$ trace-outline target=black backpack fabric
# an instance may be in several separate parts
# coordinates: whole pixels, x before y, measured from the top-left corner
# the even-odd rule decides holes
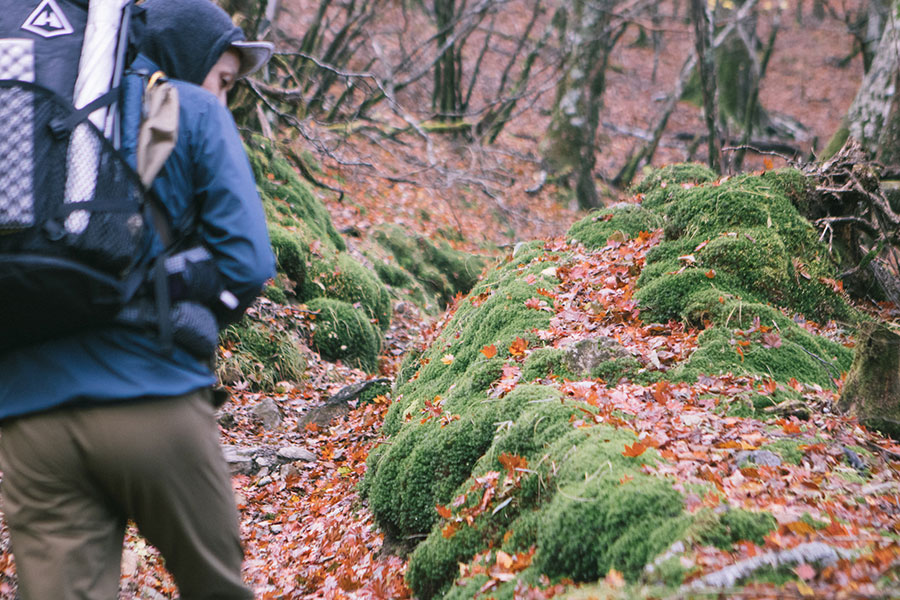
[[[153,219],[149,212],[149,198],[138,177],[109,140],[87,117],[93,110],[116,100],[115,90],[79,111],[74,108],[72,99],[88,13],[88,0],[0,0],[0,241],[0,352],[111,321],[147,278],[146,254]],[[70,189],[92,190],[89,196],[72,201]],[[77,136],[80,153],[72,159],[70,148]]]

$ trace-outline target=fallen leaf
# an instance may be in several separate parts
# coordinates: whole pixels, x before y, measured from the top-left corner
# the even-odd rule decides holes
[[[494,344],[490,344],[483,347],[480,352],[488,359],[494,358],[497,354],[497,349]]]
[[[802,580],[807,581],[811,580],[816,576],[816,572],[815,568],[810,565],[806,563],[802,563],[795,568],[794,571]]]
[[[648,446],[638,441],[631,446],[625,445],[625,450],[621,455],[628,457],[636,457],[641,455],[647,450]]]
[[[510,355],[517,357],[521,357],[525,355],[525,351],[528,346],[528,342],[518,336],[511,344],[509,348]]]

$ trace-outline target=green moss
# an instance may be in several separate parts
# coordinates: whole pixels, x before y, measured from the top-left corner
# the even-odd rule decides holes
[[[428,413],[423,413],[424,401],[408,404],[404,412],[409,421],[391,440],[389,448],[379,455],[377,462],[370,460],[370,473],[366,476],[371,479],[368,496],[373,510],[380,524],[390,530],[406,534],[427,532],[439,518],[433,506],[447,503],[458,486],[470,476],[474,465],[491,446],[497,422],[503,419],[514,419],[526,403],[537,397],[558,396],[558,392],[537,386],[521,386],[502,399],[488,399],[481,397],[456,397],[444,403],[443,409],[449,415],[456,415],[460,418],[442,426],[437,417],[421,422]]]
[[[664,268],[653,280],[647,271],[639,280],[640,289],[634,294],[640,305],[644,321],[657,321],[680,320],[685,318],[685,308],[690,305],[696,295],[704,293],[704,297],[730,295],[741,289],[736,277],[724,272],[717,272],[714,277],[710,278],[707,270],[695,267],[680,270],[676,264],[657,263]],[[757,298],[751,292],[747,292],[744,296],[753,299]]]
[[[434,298],[435,303],[445,307],[458,293],[466,293],[472,288],[486,263],[486,258],[455,250],[445,242],[434,243],[423,237],[408,234],[403,228],[395,225],[384,225],[375,229],[372,234],[373,239],[390,254],[397,266],[419,285],[429,295]],[[400,276],[396,273],[389,273],[382,268],[384,274],[379,275],[399,282]],[[408,282],[400,285],[409,286]]]
[[[307,264],[310,259],[310,254],[308,248],[308,241],[301,232],[288,230],[278,225],[269,225],[269,235],[279,270],[285,274],[291,281],[300,286],[304,285],[306,278]]]
[[[562,377],[572,376],[564,366],[565,351],[563,350],[548,347],[536,348],[532,353],[527,356],[522,369],[522,376],[523,380],[528,381],[547,377],[552,374]]]
[[[773,452],[781,457],[784,461],[795,465],[799,465],[803,458],[803,452],[799,447],[803,445],[807,445],[812,442],[808,439],[792,439],[786,438],[763,445],[760,449]]]
[[[723,513],[713,521],[709,522],[696,533],[697,540],[703,544],[715,546],[724,550],[730,550],[734,544],[740,541],[750,541],[758,545],[763,545],[765,536],[777,527],[777,523],[773,515],[766,512],[753,512],[740,509],[732,509]]]
[[[381,261],[375,261],[374,266],[375,270],[380,279],[385,283],[393,287],[407,287],[411,285],[413,281],[408,272],[398,266]]]
[[[572,225],[567,234],[569,238],[574,238],[589,248],[601,248],[607,245],[608,239],[616,232],[621,232],[628,238],[636,237],[642,231],[649,232],[663,227],[663,218],[655,212],[633,204],[623,204],[614,207],[597,211],[591,214]]]
[[[318,312],[311,338],[312,346],[327,360],[333,361],[340,360],[369,372],[374,372],[377,368],[381,345],[380,335],[370,322],[365,312],[345,302],[329,298],[318,298],[309,302],[309,310]]]
[[[288,297],[284,288],[278,285],[267,285],[262,292],[263,296],[276,303],[285,304],[288,302]]]
[[[304,377],[306,362],[289,331],[271,330],[263,324],[245,316],[242,320],[227,327],[221,334],[221,344],[229,351],[216,367],[219,379],[227,383],[235,383],[241,381],[251,383],[254,389],[265,390],[270,388],[279,381],[299,381]]]
[[[677,186],[684,183],[693,184],[700,184],[715,181],[718,176],[707,166],[700,163],[680,163],[669,165],[651,171],[637,184],[632,187],[631,192],[635,194],[644,194],[659,189],[665,189],[671,185]]]
[[[538,535],[539,552],[536,558],[542,571],[551,577],[567,576],[577,581],[591,581],[602,577],[612,568],[619,570],[630,580],[636,579],[647,561],[666,548],[683,533],[688,524],[686,520],[677,518],[683,511],[683,499],[666,482],[648,477],[641,477],[622,485],[605,475],[561,491],[554,497]]]
[[[793,378],[801,382],[831,387],[835,385],[834,380],[847,370],[852,360],[852,351],[827,339],[812,335],[792,323],[788,327],[769,333],[781,344],[776,348],[773,343],[766,347],[766,341],[760,333],[742,335],[731,327],[714,326],[704,331],[698,338],[699,346],[687,361],[674,370],[673,377],[689,381],[699,374],[756,374],[768,376],[784,384]]]
[[[322,296],[354,304],[359,304],[383,332],[390,325],[391,308],[390,299],[385,288],[373,274],[348,254],[339,252],[336,256],[324,257],[311,263],[304,283],[300,290],[299,297],[305,301]]]
[[[271,141],[259,135],[254,135],[246,147],[261,196],[270,218],[275,214],[286,223],[295,224],[300,221],[311,231],[313,239],[341,251],[346,249],[345,242],[335,228],[327,210],[305,182],[275,147]]]
[[[590,373],[591,378],[598,378],[604,381],[610,386],[614,385],[623,378],[633,379],[638,375],[637,371],[642,367],[641,363],[633,357],[623,357],[602,362],[593,368]]]

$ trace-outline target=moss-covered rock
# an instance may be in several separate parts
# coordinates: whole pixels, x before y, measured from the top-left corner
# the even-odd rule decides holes
[[[900,336],[886,326],[867,322],[862,328],[857,351],[849,375],[842,391],[841,404],[844,409],[853,411],[865,425],[896,438],[900,438]]]
[[[342,301],[329,298],[317,298],[308,303],[309,310],[317,312],[311,334],[311,341],[314,348],[327,360],[333,361],[340,360],[369,372],[377,370],[379,356],[381,348],[381,338],[376,328],[372,325],[366,312]]]
[[[373,231],[372,237],[386,254],[385,259],[375,259],[376,269],[382,280],[389,285],[406,291],[410,299],[429,311],[433,308],[444,307],[458,294],[467,293],[474,285],[487,262],[487,258],[454,249],[445,241],[433,242],[421,236],[410,234],[401,227],[394,225],[381,225]]]
[[[605,246],[608,240],[614,233],[619,232],[627,238],[634,238],[641,232],[651,232],[662,227],[664,222],[663,217],[655,212],[634,204],[620,204],[613,207],[597,211],[578,221],[569,229],[567,236],[577,240],[589,248],[601,248]]]
[[[760,546],[764,544],[764,537],[778,526],[773,515],[766,512],[753,512],[740,509],[731,509],[708,521],[696,530],[696,537],[699,542],[717,547],[724,550],[730,550],[735,543],[742,541],[750,541]]]
[[[326,208],[288,162],[276,148],[272,141],[255,134],[246,146],[247,151],[269,222],[288,227],[302,223],[310,231],[312,239],[317,240],[331,248],[342,251],[346,249],[346,244],[336,229]]]
[[[560,576],[572,577],[576,581],[589,581],[599,579],[613,567],[632,580],[638,576],[648,560],[666,548],[683,533],[690,519],[678,518],[683,513],[683,498],[664,481],[647,478],[622,484],[604,475],[587,482],[565,494],[560,493],[556,495],[538,534],[539,562],[541,570],[551,577]]]
[[[717,179],[717,174],[707,166],[700,163],[677,163],[652,170],[644,176],[642,180],[631,188],[631,192],[635,194],[645,194],[660,189],[665,189],[670,186],[677,186],[683,184],[698,184],[712,182]]]
[[[272,330],[262,323],[245,316],[242,320],[227,327],[222,333],[220,342],[225,350],[220,356],[216,371],[221,382],[228,384],[234,384],[240,382],[250,383],[253,389],[264,390],[281,381],[299,381],[305,376],[306,360],[300,352],[294,337],[288,330]]]
[[[835,275],[835,267],[812,227],[794,207],[805,198],[810,184],[803,174],[793,169],[736,177],[721,183],[703,185],[681,190],[667,203],[658,207],[666,216],[666,238],[659,248],[650,253],[640,279],[638,297],[647,318],[656,320],[687,319],[686,309],[697,304],[697,297],[719,296],[780,305],[816,319],[851,318],[853,313],[845,301],[828,283]]]
[[[320,297],[335,299],[351,304],[358,304],[381,330],[386,330],[390,323],[390,316],[391,307],[390,298],[385,288],[372,273],[347,253],[340,253],[330,256],[322,256],[310,264],[304,284],[299,290],[298,297],[305,301]]]

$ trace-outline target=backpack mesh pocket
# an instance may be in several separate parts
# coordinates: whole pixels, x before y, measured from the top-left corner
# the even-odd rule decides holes
[[[147,225],[144,218],[145,193],[137,175],[130,166],[91,122],[84,120],[72,129],[64,126],[73,110],[51,92],[30,82],[0,81],[0,194],[0,253],[26,252],[75,260],[118,277],[139,261],[148,239]]]
[[[33,179],[34,151],[34,112],[32,95],[24,90],[16,88],[0,88],[0,231],[18,230],[33,225],[35,221]],[[33,41],[23,39],[0,39],[0,79],[5,79],[30,82],[34,80],[34,64]]]

